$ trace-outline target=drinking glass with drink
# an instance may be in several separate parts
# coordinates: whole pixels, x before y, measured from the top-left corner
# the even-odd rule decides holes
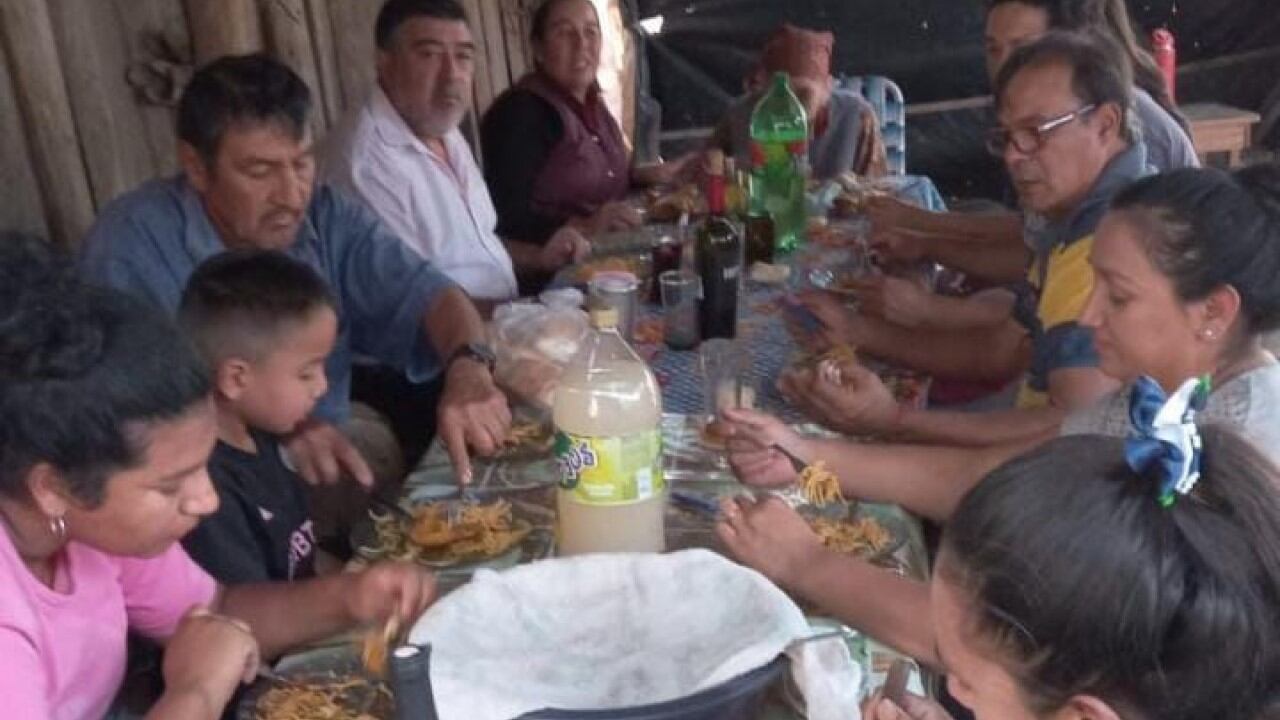
[[[690,350],[697,346],[700,337],[698,311],[701,284],[698,276],[692,272],[676,269],[661,273],[658,278],[664,316],[664,338],[668,347],[674,350]]]

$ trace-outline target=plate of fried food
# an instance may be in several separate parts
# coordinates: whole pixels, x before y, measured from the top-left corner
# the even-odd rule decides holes
[[[697,184],[687,184],[670,191],[653,191],[646,195],[647,205],[646,218],[649,222],[664,223],[676,223],[684,213],[692,216],[705,213],[705,201]]]
[[[873,198],[891,195],[888,184],[872,179],[860,176],[852,172],[846,172],[835,178],[841,189],[834,199],[832,207],[832,214],[838,217],[850,217],[865,213],[869,203]]]
[[[551,424],[542,418],[521,417],[517,415],[512,422],[502,446],[495,456],[501,460],[529,459],[549,456],[554,439]]]
[[[398,514],[370,512],[370,522],[357,525],[352,534],[353,545],[360,556],[368,560],[397,560],[412,561],[435,568],[447,568],[481,563],[488,567],[500,568],[515,565],[520,557],[520,545],[532,530],[532,523],[514,516],[512,505],[506,500],[498,499],[487,503],[465,503],[455,511],[456,517],[451,517],[452,504],[460,501],[435,501],[415,506],[409,512],[411,519]]]
[[[385,681],[370,674],[363,666],[353,645],[323,648],[289,657],[279,663],[274,672],[280,679],[261,679],[249,688],[237,707],[236,720],[383,720],[394,717],[394,702],[390,689]]]
[[[590,258],[561,270],[559,277],[565,281],[561,284],[576,286],[586,286],[598,273],[611,272],[627,272],[635,275],[640,284],[644,285],[651,272],[651,260],[648,254],[624,254]]]
[[[846,500],[840,488],[838,476],[820,459],[805,466],[797,478],[797,489],[802,501],[796,509],[806,520],[813,531],[822,539],[824,546],[843,554],[853,555],[868,560],[875,560],[890,556],[906,542],[906,530],[890,516],[878,517],[860,503]]]

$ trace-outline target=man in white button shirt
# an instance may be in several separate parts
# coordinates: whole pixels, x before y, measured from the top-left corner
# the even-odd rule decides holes
[[[463,10],[456,0],[387,0],[376,21],[377,83],[367,101],[348,115],[324,143],[321,173],[329,182],[361,198],[411,247],[427,258],[477,300],[505,301],[519,294],[511,254],[494,232],[497,218],[485,181],[458,126],[468,109],[476,48]],[[583,257],[589,248],[586,238],[567,226],[556,233],[537,255],[519,258],[532,270],[551,271]]]

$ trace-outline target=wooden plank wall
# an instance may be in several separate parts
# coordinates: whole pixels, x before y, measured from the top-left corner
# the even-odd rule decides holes
[[[320,137],[348,108],[363,101],[374,79],[373,24],[382,0],[0,0],[0,228],[38,233],[63,246],[74,249],[99,209],[116,197],[148,179],[177,171],[172,106],[194,66],[225,54],[265,50],[289,63],[311,87],[315,96],[314,132]],[[538,0],[462,0],[479,46],[473,104],[477,114],[533,65],[528,45],[529,16]],[[595,0],[602,8],[602,20],[615,27],[614,0]],[[630,103],[621,103],[624,128],[631,128]],[[628,80],[603,83],[611,89],[630,89]]]

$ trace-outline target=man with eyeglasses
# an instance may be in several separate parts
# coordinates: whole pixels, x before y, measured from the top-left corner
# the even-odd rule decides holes
[[[1091,333],[1076,322],[1094,285],[1088,256],[1094,230],[1113,194],[1146,173],[1145,150],[1133,141],[1128,120],[1131,84],[1124,64],[1115,61],[1116,50],[1103,40],[1079,34],[1053,33],[1015,52],[997,77],[996,95],[999,123],[990,136],[991,149],[1002,155],[1024,211],[1044,218],[1044,225],[1030,238],[1032,262],[1010,317],[989,326],[954,330],[909,329],[849,312],[828,299],[806,298],[806,302],[825,322],[827,340],[856,345],[862,352],[941,377],[988,380],[1024,375],[1016,410],[984,413],[978,423],[973,413],[886,409],[872,381],[809,398],[812,410],[848,431],[893,433],[922,441],[953,444],[984,444],[1031,438],[1056,425],[1067,410],[1089,404],[1117,385],[1099,371]]]

